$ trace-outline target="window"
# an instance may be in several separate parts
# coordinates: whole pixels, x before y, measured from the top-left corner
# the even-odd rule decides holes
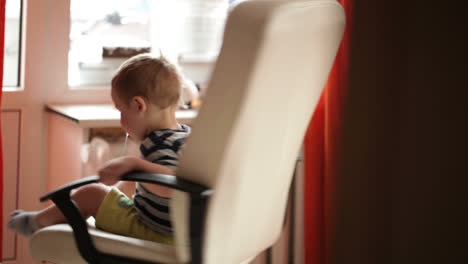
[[[195,61],[199,65],[207,62],[211,64],[218,53],[220,46],[222,33],[229,4],[234,1],[220,0],[115,0],[71,0],[71,12],[70,46],[68,58],[68,82],[71,89],[79,89],[87,87],[108,87],[111,77],[115,71],[124,60],[133,55],[144,52],[157,52],[162,51],[164,55],[179,60],[182,65],[184,60],[190,62],[186,70],[192,67]],[[204,79],[190,76],[191,72],[187,72],[188,77],[194,79]],[[200,68],[192,72],[200,72]]]
[[[4,89],[17,89],[20,85],[20,77],[21,45],[20,47],[21,39],[21,26],[22,0],[6,0],[5,21],[5,35],[4,60],[3,85]]]
[[[145,0],[133,0],[129,1],[115,0],[71,0],[71,27],[70,31],[69,70],[69,84],[71,87],[84,86],[96,86],[108,84],[113,73],[125,58],[126,54],[131,56],[137,50],[146,50],[150,47],[149,20],[149,1]]]

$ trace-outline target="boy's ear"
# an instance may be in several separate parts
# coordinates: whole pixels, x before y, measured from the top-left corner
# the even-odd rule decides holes
[[[146,102],[143,97],[139,96],[134,96],[131,101],[132,107],[138,112],[145,112],[147,108],[147,106]]]

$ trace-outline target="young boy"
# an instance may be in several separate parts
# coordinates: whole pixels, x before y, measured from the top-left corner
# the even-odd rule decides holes
[[[168,203],[171,192],[169,188],[147,183],[137,183],[133,200],[129,199],[118,187],[124,186],[122,182],[113,187],[123,174],[134,170],[174,175],[182,145],[185,139],[190,133],[190,128],[177,122],[175,115],[178,106],[182,83],[182,78],[177,68],[162,57],[157,58],[147,54],[135,56],[124,62],[112,80],[111,96],[116,108],[121,112],[120,122],[122,127],[134,141],[141,142],[140,149],[143,158],[127,156],[120,157],[109,161],[98,171],[101,183],[87,185],[77,189],[72,196],[85,217],[95,216],[96,222],[96,227],[114,233],[164,243],[172,243],[172,229],[170,220]],[[30,236],[39,229],[50,225],[66,222],[65,218],[56,206],[53,205],[40,211],[28,212],[17,210],[11,214],[8,225],[13,231],[26,236]]]

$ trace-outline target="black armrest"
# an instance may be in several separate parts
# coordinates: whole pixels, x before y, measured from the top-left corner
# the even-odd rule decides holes
[[[71,182],[39,198],[41,202],[52,200],[64,215],[72,228],[76,244],[82,257],[89,263],[123,263],[148,264],[148,262],[111,255],[100,252],[96,249],[88,230],[87,224],[80,210],[70,196],[70,191],[86,184],[98,182],[99,176],[91,176]],[[121,178],[122,181],[134,181],[157,184],[189,193],[191,198],[190,205],[190,213],[193,220],[190,223],[190,234],[192,245],[192,263],[201,263],[201,251],[203,226],[207,202],[213,191],[205,186],[182,179],[172,175],[157,174],[138,172],[130,172]]]
[[[183,179],[177,177],[173,175],[157,174],[141,172],[131,172],[122,176],[121,181],[130,181],[150,183],[156,184],[164,186],[186,192],[192,195],[192,196],[209,195],[210,189],[202,185]],[[72,190],[87,184],[94,183],[98,182],[99,178],[98,176],[90,176],[72,182],[65,185],[41,197],[40,200],[42,202],[46,201],[59,194],[64,193],[68,193]]]
[[[183,179],[173,175],[158,174],[141,172],[131,172],[124,175],[121,179],[123,181],[132,181],[150,183],[156,184],[164,186],[189,193],[193,197],[210,195],[212,190],[202,185]]]
[[[39,201],[44,202],[48,200],[53,198],[55,196],[68,193],[72,190],[84,185],[97,182],[99,178],[98,176],[90,176],[72,182],[62,186],[59,188],[41,197]]]
[[[132,172],[125,175],[120,179],[123,181],[134,181],[157,184],[185,192],[190,194],[190,215],[191,219],[190,224],[191,258],[191,263],[201,263],[202,259],[202,252],[204,225],[208,200],[214,191],[204,186],[172,175],[156,174],[140,172]]]
[[[98,181],[99,177],[95,176],[91,176],[69,183],[47,194],[40,198],[41,203],[51,199],[66,218],[73,230],[73,234],[78,248],[81,255],[88,263],[99,263],[102,255],[101,253],[97,251],[91,238],[88,231],[87,223],[80,210],[77,206],[74,200],[71,199],[70,194],[71,190],[84,185],[96,182]]]

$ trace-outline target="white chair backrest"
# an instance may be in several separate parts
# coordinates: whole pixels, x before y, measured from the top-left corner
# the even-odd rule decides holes
[[[204,263],[227,263],[225,259],[240,261],[256,254],[262,249],[269,247],[280,235],[290,185],[296,160],[306,129],[323,89],[340,43],[345,22],[343,8],[334,0],[285,1],[261,0],[243,2],[234,8],[227,21],[223,44],[203,105],[193,126],[193,132],[184,151],[177,174],[182,177],[211,187],[216,191],[210,201],[205,230]]]

